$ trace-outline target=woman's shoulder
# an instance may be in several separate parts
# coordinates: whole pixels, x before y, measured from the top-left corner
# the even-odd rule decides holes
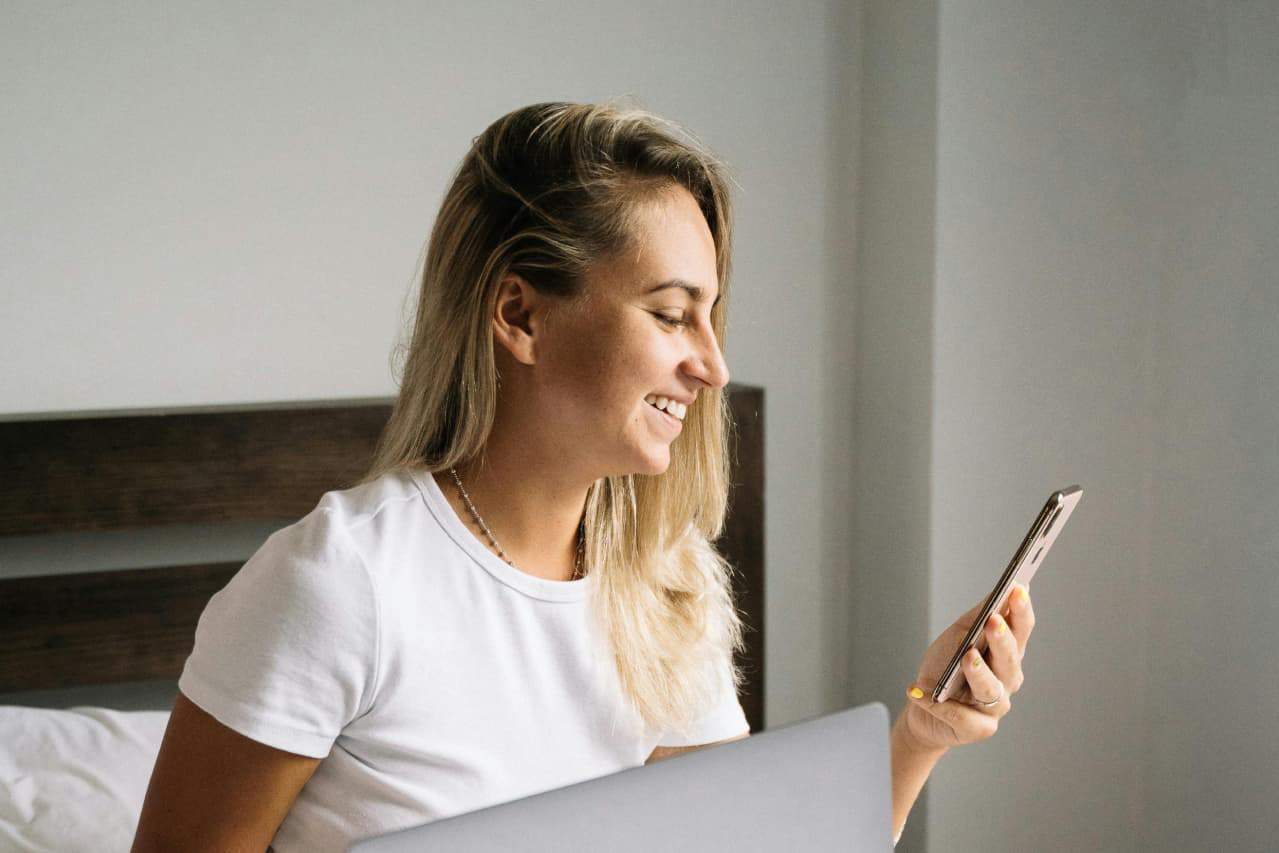
[[[397,470],[347,488],[325,492],[312,510],[300,519],[272,534],[268,542],[275,539],[299,556],[322,559],[327,557],[364,555],[365,550],[377,547],[377,538],[392,538],[406,525],[411,525],[419,514],[421,495],[412,477],[407,471]]]
[[[388,521],[407,510],[415,510],[422,502],[421,490],[413,472],[406,469],[396,469],[347,488],[328,491],[320,499],[310,515],[329,516],[321,523],[338,523],[349,532],[378,521]]]
[[[415,549],[430,548],[437,542],[430,534],[434,527],[420,488],[411,471],[399,469],[350,487],[326,492],[308,514],[271,534],[251,560],[266,564],[280,583],[311,585],[335,595],[350,594],[353,586],[372,585],[374,594],[394,594],[396,568]]]

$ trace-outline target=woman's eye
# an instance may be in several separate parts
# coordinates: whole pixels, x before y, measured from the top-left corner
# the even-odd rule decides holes
[[[659,313],[653,314],[665,325],[673,327],[687,325],[686,321],[679,318],[675,318]]]

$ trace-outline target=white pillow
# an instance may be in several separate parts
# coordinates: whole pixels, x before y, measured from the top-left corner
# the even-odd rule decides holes
[[[86,706],[62,710],[0,705],[0,848],[28,851],[129,851],[147,786],[169,716],[169,711],[120,711]]]

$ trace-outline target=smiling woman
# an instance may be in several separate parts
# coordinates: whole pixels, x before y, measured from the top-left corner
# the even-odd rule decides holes
[[[722,165],[686,131],[647,112],[614,104],[542,103],[503,115],[472,142],[446,194],[430,236],[399,394],[368,473],[357,487],[326,493],[312,513],[272,536],[204,610],[144,805],[134,848],[336,850],[363,836],[379,834],[635,766],[678,750],[730,740],[750,733],[735,691],[743,679],[732,658],[744,645],[727,562],[714,546],[726,523],[731,430],[723,352],[731,246],[729,184]]]

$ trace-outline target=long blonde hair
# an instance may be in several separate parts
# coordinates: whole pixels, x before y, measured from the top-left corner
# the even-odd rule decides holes
[[[500,280],[507,272],[520,275],[539,291],[568,300],[583,300],[586,274],[593,264],[630,248],[636,239],[636,216],[641,207],[680,185],[698,202],[714,238],[720,299],[709,319],[722,348],[728,307],[732,220],[726,169],[697,139],[679,126],[642,109],[611,100],[600,104],[538,103],[507,113],[475,138],[456,171],[432,229],[421,273],[416,317],[407,351],[401,342],[395,356],[404,359],[399,393],[363,483],[404,467],[442,471],[480,456],[495,417],[498,388],[491,323]],[[732,655],[743,648],[742,626],[730,582],[735,570],[712,546],[724,527],[730,477],[731,412],[724,389],[704,388],[687,414],[664,474],[607,476],[590,486],[585,507],[585,565],[597,574],[591,614],[610,644],[621,686],[643,721],[654,728],[684,731],[707,707],[722,686],[715,676],[727,655],[734,689],[745,680]]]

